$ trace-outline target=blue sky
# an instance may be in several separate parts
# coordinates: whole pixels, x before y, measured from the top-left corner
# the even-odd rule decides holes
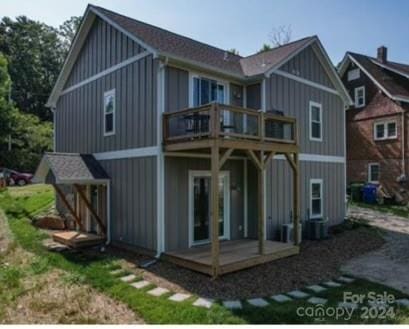
[[[281,25],[292,25],[292,40],[311,35],[318,35],[334,63],[337,64],[342,58],[346,50],[349,50],[375,56],[377,47],[381,45],[387,46],[390,60],[409,63],[409,1],[405,0],[337,0],[186,0],[94,0],[92,3],[173,31],[224,49],[237,48],[241,55],[249,55],[258,50],[262,44],[269,41],[269,35],[272,29]],[[51,25],[56,26],[73,15],[82,15],[89,1],[75,0],[62,1],[48,0],[37,0],[3,1],[0,7],[0,14],[12,17],[23,14]]]

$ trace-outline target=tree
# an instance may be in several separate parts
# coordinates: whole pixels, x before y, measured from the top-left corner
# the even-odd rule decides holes
[[[81,16],[73,16],[71,17],[59,26],[59,33],[64,50],[65,54],[67,54],[78,29],[80,25],[82,18]]]
[[[7,61],[3,54],[0,53],[0,154],[4,154],[7,149],[10,135],[12,131],[12,127],[13,125],[12,121],[14,108],[9,101],[9,94],[11,82],[8,72]],[[0,167],[2,162],[0,157]]]
[[[290,42],[291,41],[292,33],[291,25],[280,25],[282,26],[274,27],[270,33],[269,38],[270,36],[270,40],[274,47],[276,47],[284,45]]]
[[[273,48],[268,44],[264,43],[262,47],[258,52],[259,53],[260,53],[271,50]]]
[[[60,71],[65,54],[65,50],[61,43],[57,30],[42,23],[31,20],[24,16],[18,16],[15,21],[7,17],[3,18],[0,23],[0,52],[3,52],[7,59],[9,64],[8,69],[12,82],[12,89],[11,96],[14,102],[19,109],[24,112],[33,114],[37,116],[42,120],[51,120],[52,116],[50,110],[44,106]]]
[[[239,51],[237,49],[233,48],[230,49],[226,51],[229,51],[227,52],[234,54],[235,55],[239,55]]]

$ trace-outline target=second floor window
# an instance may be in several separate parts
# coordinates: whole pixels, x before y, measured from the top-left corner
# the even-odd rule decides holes
[[[225,95],[226,91],[225,85],[215,80],[199,77],[193,77],[193,106],[198,106],[206,104],[212,102],[225,103],[226,99]]]
[[[116,108],[115,89],[114,89],[104,93],[104,109],[103,107],[104,113],[104,136],[108,136],[116,134],[115,133],[115,122]]]
[[[322,141],[322,105],[318,103],[312,102],[309,103],[310,131],[310,140],[317,141]]]
[[[376,140],[380,140],[393,139],[397,138],[397,126],[395,121],[391,121],[387,122],[376,122],[374,125],[374,139]]]
[[[365,88],[364,86],[360,86],[362,87],[355,88],[354,92],[355,106],[357,108],[363,107],[366,105],[365,102]]]

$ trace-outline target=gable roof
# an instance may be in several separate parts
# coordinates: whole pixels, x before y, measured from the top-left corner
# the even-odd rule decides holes
[[[397,101],[409,102],[409,79],[405,85],[395,74],[400,74],[405,80],[405,76],[408,80],[409,78],[409,65],[392,62],[388,62],[384,64],[379,62],[376,58],[361,54],[351,52],[347,52],[339,66],[338,70],[341,75],[344,74],[350,62],[354,63],[390,98]]]
[[[100,17],[136,42],[140,44],[155,56],[159,56],[197,67],[201,69],[210,70],[243,81],[249,78],[255,79],[270,74],[275,69],[282,65],[296,54],[315,42],[320,43],[316,36],[307,37],[264,52],[245,57],[240,56],[224,50],[137,20],[94,5],[88,5],[79,29],[73,42],[65,63],[47,103],[50,107],[55,106],[56,102],[75,61],[85,40],[86,36],[95,17]],[[338,88],[343,96],[344,91],[341,83]],[[329,62],[329,66],[333,67],[326,54],[324,54],[325,60]],[[339,79],[338,75],[334,74],[333,79]],[[348,99],[348,93],[343,99]]]

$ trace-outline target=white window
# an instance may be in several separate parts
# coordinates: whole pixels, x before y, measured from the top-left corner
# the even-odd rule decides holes
[[[222,104],[226,103],[226,85],[215,80],[210,79],[202,77],[195,76],[193,79],[193,97],[192,95],[193,102],[193,106],[195,107],[213,102],[221,103]]]
[[[314,219],[315,218],[322,218],[323,214],[323,180],[321,179],[311,179],[310,182],[310,218]]]
[[[315,141],[322,141],[322,106],[321,104],[310,101],[309,105],[310,131],[310,140]]]
[[[114,89],[104,93],[104,106],[103,111],[104,109],[104,136],[108,136],[116,134],[115,133],[115,126],[116,118],[115,120],[116,112],[116,106],[115,89]]]
[[[352,70],[348,71],[348,81],[350,81],[358,79],[360,76],[360,72],[359,68],[354,68],[356,69],[350,69]]]
[[[355,96],[354,98],[355,100],[355,107],[357,108],[364,107],[365,105],[365,86],[363,86],[355,88],[354,92]]]
[[[372,183],[379,183],[380,169],[380,165],[377,163],[370,163],[368,166],[368,181]]]
[[[393,139],[397,138],[397,126],[396,121],[389,121],[387,122],[376,122],[374,125],[374,140],[382,140]]]

